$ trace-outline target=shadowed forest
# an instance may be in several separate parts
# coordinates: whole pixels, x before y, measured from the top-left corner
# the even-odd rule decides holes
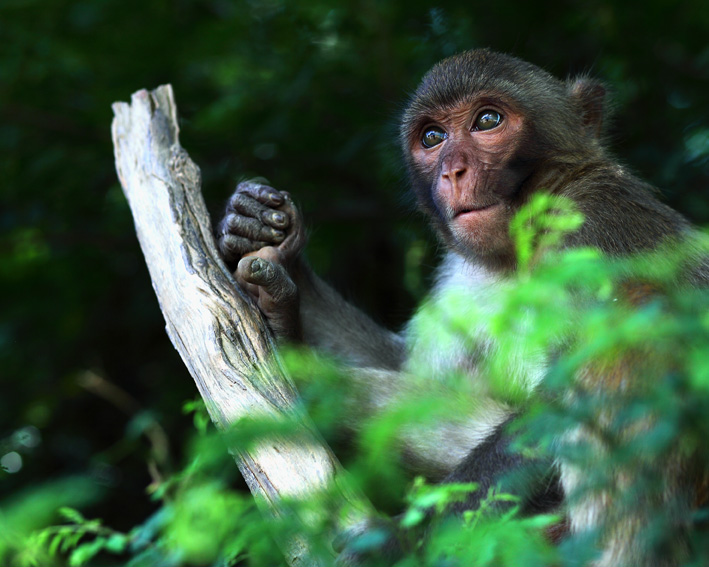
[[[605,82],[614,102],[607,137],[613,153],[634,172],[660,189],[662,200],[700,226],[709,226],[709,6],[705,0],[640,2],[560,0],[538,3],[516,0],[494,2],[266,0],[0,0],[0,475],[0,564],[9,566],[56,565],[193,565],[277,565],[280,557],[231,458],[213,434],[192,379],[168,339],[135,234],[131,214],[116,177],[110,134],[113,101],[128,101],[135,90],[171,83],[180,113],[181,143],[202,170],[203,192],[215,224],[237,181],[258,175],[295,197],[309,226],[308,257],[315,270],[353,302],[389,328],[399,329],[425,295],[438,255],[436,240],[407,190],[398,137],[398,118],[422,75],[438,60],[468,48],[487,47],[523,58],[562,78],[586,73]],[[402,472],[348,446],[316,402],[313,416],[378,508],[396,514],[412,495]],[[709,349],[693,357],[694,417],[667,435],[705,438],[709,426]],[[539,543],[533,559],[498,558],[491,565],[533,564],[549,550]],[[512,529],[525,534],[536,528],[520,521]]]

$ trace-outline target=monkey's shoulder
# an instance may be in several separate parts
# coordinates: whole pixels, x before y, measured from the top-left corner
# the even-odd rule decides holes
[[[669,239],[682,237],[692,231],[692,224],[678,212],[659,200],[659,190],[634,175],[623,167],[615,164],[595,168],[565,186],[561,194],[571,198],[584,216],[584,222],[581,228],[567,239],[568,246],[593,246],[612,256],[627,255],[654,249]]]

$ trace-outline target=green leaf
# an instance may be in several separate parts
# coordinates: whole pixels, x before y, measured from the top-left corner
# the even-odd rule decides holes
[[[103,550],[107,539],[98,537],[93,541],[79,546],[70,554],[69,561],[70,567],[79,567],[85,564]]]
[[[76,524],[82,524],[86,522],[84,516],[77,510],[73,508],[69,507],[62,507],[57,511],[62,517]]]
[[[124,552],[131,538],[123,534],[114,533],[106,540],[105,545],[106,550],[116,554],[119,554]]]
[[[401,521],[401,525],[405,527],[412,527],[422,522],[426,517],[424,512],[419,508],[412,508],[407,509]]]
[[[57,512],[59,508],[83,506],[96,501],[101,493],[100,489],[93,479],[86,477],[72,477],[47,483],[35,488],[21,492],[15,496],[3,502],[3,513],[0,517],[0,533],[28,534],[33,530],[48,525]]]

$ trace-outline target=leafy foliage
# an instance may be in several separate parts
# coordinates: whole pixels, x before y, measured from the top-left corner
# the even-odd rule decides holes
[[[473,484],[428,485],[421,477],[407,482],[398,457],[402,432],[464,412],[459,397],[467,386],[457,375],[416,383],[413,396],[401,398],[366,424],[349,458],[350,480],[389,506],[397,502],[406,512],[353,541],[359,551],[380,545],[394,527],[401,528],[402,546],[410,552],[398,565],[575,565],[580,557],[591,559],[601,546],[598,536],[617,522],[643,520],[643,529],[634,535],[642,544],[658,549],[688,536],[693,542],[691,564],[701,564],[709,558],[700,534],[707,510],[684,507],[681,492],[668,500],[664,498],[668,463],[693,462],[698,470],[709,466],[704,440],[709,431],[705,416],[709,410],[708,380],[709,320],[705,317],[708,295],[677,284],[678,270],[688,271],[709,250],[703,238],[635,258],[613,261],[592,250],[557,250],[564,234],[579,226],[579,217],[567,201],[541,195],[519,214],[512,226],[523,254],[527,242],[535,243],[533,268],[522,271],[494,308],[466,304],[454,295],[433,306],[421,329],[441,341],[441,328],[474,346],[482,324],[498,343],[485,370],[496,386],[484,393],[503,402],[527,408],[528,417],[517,422],[517,449],[537,463],[560,458],[583,472],[583,481],[569,498],[592,498],[602,491],[620,512],[597,531],[569,537],[560,548],[551,547],[544,534],[561,520],[555,516],[521,514],[520,496],[492,489],[479,508],[454,519],[446,513],[447,507],[478,487]],[[250,496],[230,489],[228,480],[232,470],[222,439],[209,430],[202,404],[188,401],[184,408],[193,413],[197,432],[186,468],[157,485],[153,494],[161,510],[128,532],[115,531],[69,507],[59,511],[68,523],[38,529],[23,527],[21,545],[6,541],[0,552],[11,553],[17,565],[38,566],[63,553],[71,566],[86,565],[100,553],[118,555],[129,565],[269,565],[284,564],[275,542],[283,544],[295,536],[308,539],[314,556],[326,564],[331,555],[329,535],[343,513],[327,494],[289,503],[293,514],[277,519],[260,514]],[[326,436],[336,441],[339,424],[346,422],[348,393],[337,365],[305,351],[289,351],[284,358],[294,377],[308,376],[301,386],[309,413]],[[297,429],[286,423],[244,419],[230,435],[230,443],[246,449],[273,436],[286,437]],[[510,361],[552,352],[563,343],[564,349],[542,381],[515,380]],[[627,302],[625,282],[638,278],[662,290],[639,305]],[[619,364],[624,370],[624,384],[606,380],[605,389],[594,388],[582,379],[587,371],[611,376]],[[585,431],[571,443],[560,431]],[[303,525],[298,518],[320,518]],[[629,357],[633,373],[626,372]]]

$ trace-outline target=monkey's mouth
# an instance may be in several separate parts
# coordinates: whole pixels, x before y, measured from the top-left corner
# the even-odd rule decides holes
[[[450,228],[461,238],[467,238],[478,233],[487,227],[496,225],[497,214],[500,202],[481,205],[477,204],[472,206],[468,205],[460,208],[456,210],[450,224]]]
[[[485,211],[487,211],[497,206],[499,203],[492,203],[484,205],[477,205],[462,207],[454,211],[453,220],[456,220],[461,217],[471,215],[469,216],[474,216]]]

